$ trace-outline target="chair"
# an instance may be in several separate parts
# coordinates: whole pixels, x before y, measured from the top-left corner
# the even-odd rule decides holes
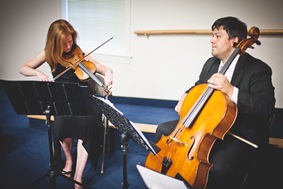
[[[102,152],[101,169],[101,174],[103,174],[104,170],[104,162],[106,150],[107,144],[109,144],[109,142],[107,143],[108,136],[109,130],[109,124],[108,120],[105,115],[102,114],[102,120],[104,128],[103,135]],[[104,88],[97,83],[91,79],[90,79],[87,81],[90,88],[90,89],[94,95],[97,95],[102,96],[106,99],[108,99],[108,95],[105,91]],[[99,74],[95,74],[95,75],[103,85],[105,84],[104,81],[104,77]]]
[[[107,143],[109,128],[108,120],[105,115],[102,114],[102,122],[104,127],[103,129],[103,133],[102,146],[101,144],[102,149],[101,166],[101,171],[100,169],[101,175],[104,171],[104,162],[107,145]],[[91,79],[89,79],[86,81],[88,84],[92,94],[95,95],[101,96],[105,98],[108,98],[107,94],[101,86],[93,80]],[[54,157],[56,160],[56,164],[57,168],[63,167],[62,160],[61,145],[59,141],[54,141]],[[103,85],[104,83],[104,77],[99,74],[95,74],[95,75],[99,80]],[[76,146],[76,142],[72,145]]]
[[[268,170],[267,166],[269,151],[269,145],[262,149],[261,150],[261,154],[265,157],[262,157],[263,161],[256,161],[250,166],[249,170],[246,174],[242,183],[241,189],[248,189],[252,188],[261,189],[267,189],[269,188],[267,170]],[[271,128],[273,124],[275,118],[275,114],[274,114],[270,117],[269,122],[269,128]],[[264,164],[263,162],[264,160]]]

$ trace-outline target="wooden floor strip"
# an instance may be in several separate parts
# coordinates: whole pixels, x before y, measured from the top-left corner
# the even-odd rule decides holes
[[[134,123],[134,125],[138,127],[142,132],[153,133],[157,132],[156,131],[157,125],[153,124],[138,123]],[[283,139],[277,138],[269,138],[269,142],[270,144],[279,148],[283,148]],[[42,115],[29,115],[26,117],[34,119],[46,120],[46,116]],[[109,121],[109,126],[115,128],[115,126],[110,122]],[[52,115],[51,117],[51,121],[54,121],[54,117]]]
[[[152,124],[138,123],[134,123],[134,125],[138,127],[142,132],[155,133],[157,125]],[[35,119],[46,120],[46,116],[42,115],[29,115],[26,117],[33,119]],[[110,123],[109,121],[109,126],[116,128],[115,127],[111,122]],[[54,116],[51,116],[51,121],[54,121]]]

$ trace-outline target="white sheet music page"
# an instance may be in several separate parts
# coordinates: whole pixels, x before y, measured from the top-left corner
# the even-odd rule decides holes
[[[123,115],[123,112],[122,112],[115,107],[113,103],[109,100],[107,99],[103,99],[105,98],[95,96],[96,98],[104,102],[110,106],[122,115]]]
[[[188,189],[183,181],[173,178],[163,174],[157,172],[149,169],[140,165],[136,165],[137,168],[148,189]]]
[[[134,123],[130,121],[131,124],[139,134],[142,138],[144,141],[148,146],[151,150],[150,152],[155,155],[157,154],[153,148],[150,144],[146,137],[145,137],[141,131]]]

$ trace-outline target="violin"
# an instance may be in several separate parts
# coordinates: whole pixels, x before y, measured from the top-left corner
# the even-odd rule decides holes
[[[78,65],[81,63],[82,63],[86,69],[88,69],[93,75],[96,71],[96,67],[94,63],[90,61],[85,60],[84,57],[85,57],[84,54],[79,46],[76,46],[72,53],[66,57],[65,57],[69,63],[68,67],[69,66],[72,69],[76,71],[74,72],[78,78],[82,81],[86,81],[90,76],[82,70],[81,66]]]
[[[64,56],[64,57],[67,61],[69,63],[66,69],[55,77],[54,76],[54,81],[57,79],[69,70],[71,69],[75,70],[75,75],[82,81],[88,81],[89,77],[93,80],[103,88],[107,95],[105,96],[111,95],[111,91],[95,76],[96,68],[95,64],[93,62],[85,60],[85,57],[86,57],[96,50],[109,41],[114,37],[112,37],[106,41],[96,48],[86,55],[85,56],[83,52],[81,49],[78,45],[75,48],[71,53]]]
[[[155,145],[160,149],[157,154],[153,154],[149,153],[145,162],[145,166],[148,168],[175,178],[178,178],[186,182],[195,189],[203,189],[206,187],[208,179],[209,171],[212,166],[209,160],[210,151],[217,139],[224,140],[224,137],[232,127],[236,119],[238,111],[236,104],[232,102],[230,98],[219,90],[215,90],[207,86],[207,84],[201,84],[193,87],[188,93],[179,112],[180,116],[179,122],[173,131],[169,136],[162,136],[160,140]],[[250,38],[242,40],[236,47],[220,71],[220,73],[224,74],[238,54],[243,54],[248,47],[252,48],[253,43],[260,44],[258,40],[259,34],[259,28],[253,27],[249,30],[248,35],[252,37]]]

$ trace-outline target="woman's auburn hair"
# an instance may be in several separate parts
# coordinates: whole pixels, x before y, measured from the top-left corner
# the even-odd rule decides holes
[[[55,70],[58,63],[64,66],[65,67],[67,67],[69,63],[63,56],[64,50],[64,43],[66,39],[69,35],[72,35],[73,42],[76,46],[77,33],[71,24],[67,21],[63,19],[61,19],[54,21],[50,26],[47,35],[45,48],[45,52],[46,62],[50,65],[52,72]]]

